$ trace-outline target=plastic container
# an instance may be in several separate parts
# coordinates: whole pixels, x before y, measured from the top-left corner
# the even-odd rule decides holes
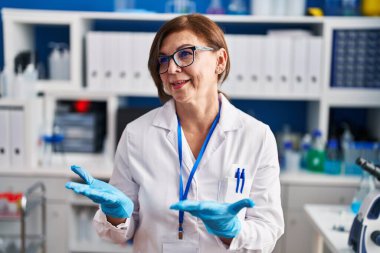
[[[299,171],[300,158],[300,154],[293,149],[293,143],[290,141],[286,141],[284,144],[284,167],[287,172],[295,172]]]
[[[358,0],[342,0],[342,15],[345,16],[356,16],[360,15],[360,1]]]
[[[272,1],[268,0],[252,0],[251,3],[251,13],[252,15],[261,16],[269,16],[273,14],[272,9],[273,11],[273,5]]]
[[[286,7],[286,13],[284,13],[288,16],[304,16],[305,12],[305,10],[306,0],[287,0]],[[278,2],[276,0],[276,4],[278,4],[279,0]]]
[[[365,171],[364,170],[362,176],[361,180],[360,185],[353,198],[351,205],[351,209],[356,215],[359,211],[361,205],[366,196],[371,192],[375,190],[375,186],[374,179],[370,174]]]
[[[348,148],[344,150],[344,158],[343,163],[344,173],[347,175],[361,175],[362,173],[362,169],[357,165],[355,161],[356,161],[357,157],[361,156],[362,152],[360,143],[356,142],[351,142],[348,147]]]
[[[324,170],[326,174],[330,174],[337,175],[341,173],[342,163],[341,159],[340,158],[338,147],[338,143],[336,139],[332,139],[328,141],[326,149],[326,158],[324,168]]]
[[[186,0],[169,0],[171,1],[167,1],[165,7],[165,12],[168,13],[192,13],[196,12],[196,5],[194,1]]]
[[[325,0],[324,11],[325,16],[338,16],[342,15],[342,0]]]
[[[307,154],[309,151],[311,147],[311,135],[306,133],[302,139],[301,144],[300,162],[300,168],[306,170],[307,168]]]
[[[380,5],[378,0],[362,0],[361,9],[362,14],[368,16],[380,16]]]
[[[70,54],[69,49],[65,48],[63,50],[61,59],[62,63],[62,80],[69,80],[70,78]]]
[[[49,69],[49,78],[53,80],[69,80],[70,78],[70,52],[68,48],[67,44],[63,43],[49,42],[49,46],[53,48],[50,54],[48,59]]]
[[[316,172],[324,172],[325,154],[324,147],[322,139],[322,135],[320,131],[318,130],[314,130],[312,135],[313,139],[312,146],[307,155],[307,167],[309,171]]]
[[[209,14],[224,14],[225,12],[224,8],[223,8],[220,0],[212,0],[208,8],[207,9],[206,13]]]
[[[62,78],[62,71],[61,54],[59,48],[59,44],[57,43],[50,43],[50,47],[53,47],[53,49],[48,58],[49,70],[49,78],[53,80],[61,80]]]
[[[245,15],[249,14],[248,7],[246,6],[246,2],[243,0],[231,0],[229,6],[228,4],[228,8],[227,13],[231,15]]]

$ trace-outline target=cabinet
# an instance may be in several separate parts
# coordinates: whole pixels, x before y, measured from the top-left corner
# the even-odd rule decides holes
[[[319,175],[301,175],[296,176],[288,175],[282,175],[282,204],[284,212],[285,222],[285,232],[283,236],[276,246],[276,253],[285,252],[299,253],[310,252],[313,240],[313,229],[309,222],[306,214],[303,208],[305,204],[311,203],[316,204],[345,205],[350,206],[353,197],[359,183],[359,178],[353,178],[335,177]]]

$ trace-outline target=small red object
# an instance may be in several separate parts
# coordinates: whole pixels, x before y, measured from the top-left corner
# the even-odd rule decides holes
[[[74,105],[76,112],[83,113],[85,113],[89,111],[91,103],[89,100],[79,100],[77,101],[76,101]]]

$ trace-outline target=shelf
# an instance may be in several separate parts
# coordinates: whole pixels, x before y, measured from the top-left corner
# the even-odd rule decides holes
[[[331,175],[320,173],[315,173],[303,170],[300,170],[294,173],[290,172],[280,172],[280,178],[281,184],[304,185],[322,185],[327,186],[331,185],[332,186],[337,185],[342,186],[358,186],[360,182],[360,176],[336,175]]]
[[[75,12],[57,11],[42,11],[30,10],[10,8],[3,8],[2,13],[3,19],[7,19],[11,20],[12,19],[17,21],[17,23],[32,24],[45,24],[54,25],[58,24],[60,25],[64,24],[68,25],[72,23],[72,19],[77,16]]]
[[[326,96],[327,103],[332,107],[374,107],[380,108],[380,89],[376,89],[346,88],[330,88],[327,93]]]
[[[132,252],[132,246],[130,245],[120,246],[113,244],[109,243],[105,243],[101,245],[97,243],[85,243],[79,244],[79,243],[70,247],[70,252],[75,253],[73,252],[84,253],[105,253],[103,252],[112,253],[128,253]]]
[[[22,216],[18,213],[19,214],[0,214],[0,222],[5,221],[19,221],[21,217]]]
[[[244,99],[265,100],[279,100],[300,101],[319,101],[320,99],[320,95],[316,94],[304,94],[296,93],[292,94],[288,93],[275,93],[277,94],[261,93],[259,92],[255,94],[231,94],[227,93],[231,98],[236,99]]]
[[[72,91],[77,91],[81,88],[79,84],[73,84],[71,80],[38,80],[36,83],[36,88],[37,92],[44,92],[55,91],[59,92]]]
[[[24,107],[25,105],[29,100],[23,99],[18,99],[6,97],[4,98],[0,98],[0,106],[19,107]]]

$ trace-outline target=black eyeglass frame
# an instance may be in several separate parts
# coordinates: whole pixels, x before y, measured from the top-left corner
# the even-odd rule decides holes
[[[164,72],[160,72],[160,68],[161,64],[159,62],[158,66],[158,70],[159,74],[163,74],[167,72],[169,68],[170,61],[172,58],[174,62],[178,67],[182,68],[187,67],[193,64],[195,59],[195,53],[194,53],[196,50],[205,51],[214,51],[215,49],[210,47],[202,46],[191,46],[187,47],[181,48],[177,50],[171,55],[166,56],[162,55],[158,56],[161,57],[165,56],[168,60],[167,68]],[[179,65],[174,57],[177,53],[187,49],[191,49],[193,51],[193,57],[192,62],[184,66],[181,66]]]

